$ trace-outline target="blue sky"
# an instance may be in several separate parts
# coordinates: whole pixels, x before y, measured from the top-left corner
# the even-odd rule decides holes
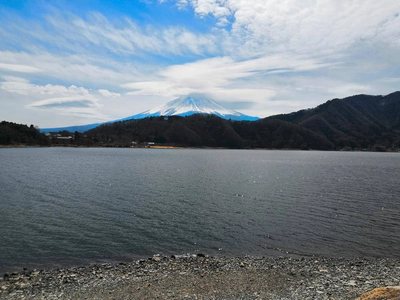
[[[136,114],[190,93],[206,93],[225,106],[249,115],[262,117],[316,106],[328,100],[356,94],[387,94],[400,89],[400,2],[391,0],[192,0],[146,0],[106,1],[96,0],[74,1],[39,1],[0,0],[0,119],[43,127],[54,127],[86,124],[117,119]]]

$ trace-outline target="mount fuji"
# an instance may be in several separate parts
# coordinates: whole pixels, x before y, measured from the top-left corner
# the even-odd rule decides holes
[[[202,94],[191,94],[187,96],[180,97],[165,104],[138,114],[120,120],[139,119],[148,117],[163,116],[187,116],[195,114],[203,114],[216,115],[224,119],[239,121],[254,121],[260,119],[257,117],[249,116],[233,110],[227,109],[212,99]]]
[[[137,119],[141,119],[150,117],[165,116],[189,116],[195,114],[202,114],[215,115],[227,120],[242,121],[254,121],[260,119],[257,117],[249,116],[233,110],[227,109],[212,99],[202,94],[192,94],[180,97],[165,104],[135,115],[120,119],[108,122],[91,124],[78,126],[74,126],[59,128],[49,128],[41,129],[41,132],[56,132],[66,130],[72,132],[76,131],[83,132],[96,127],[102,124]]]

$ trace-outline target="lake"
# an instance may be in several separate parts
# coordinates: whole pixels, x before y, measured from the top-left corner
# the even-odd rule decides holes
[[[202,253],[212,256],[281,256],[286,255],[352,257],[360,256],[400,258],[400,157],[398,153],[241,150],[177,149],[55,148],[25,148],[21,149],[0,149],[0,273],[35,268],[39,269],[81,265],[97,262],[115,262],[147,257],[157,254],[166,255],[192,253]]]

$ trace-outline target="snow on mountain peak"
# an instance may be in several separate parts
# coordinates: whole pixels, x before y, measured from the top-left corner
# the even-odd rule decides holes
[[[137,115],[125,119],[135,119],[148,117],[155,116],[186,116],[199,113],[202,114],[210,114],[219,116],[226,119],[239,120],[256,120],[260,118],[255,117],[247,116],[236,111],[231,110],[224,107],[212,99],[203,94],[189,94],[189,95],[180,97],[165,104],[149,110]]]

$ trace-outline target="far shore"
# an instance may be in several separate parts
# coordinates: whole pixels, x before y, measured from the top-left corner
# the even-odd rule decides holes
[[[400,153],[400,149],[392,150],[381,151],[365,150],[358,149],[354,150],[329,150],[307,149],[302,149],[284,148],[280,149],[274,148],[235,148],[213,147],[189,147],[170,145],[161,145],[141,146],[129,147],[107,146],[93,146],[71,145],[53,145],[49,146],[31,145],[26,145],[22,144],[20,145],[0,145],[0,149],[3,148],[104,148],[127,149],[202,149],[225,150],[256,150],[279,151],[307,151],[330,152],[363,152],[386,153]]]

